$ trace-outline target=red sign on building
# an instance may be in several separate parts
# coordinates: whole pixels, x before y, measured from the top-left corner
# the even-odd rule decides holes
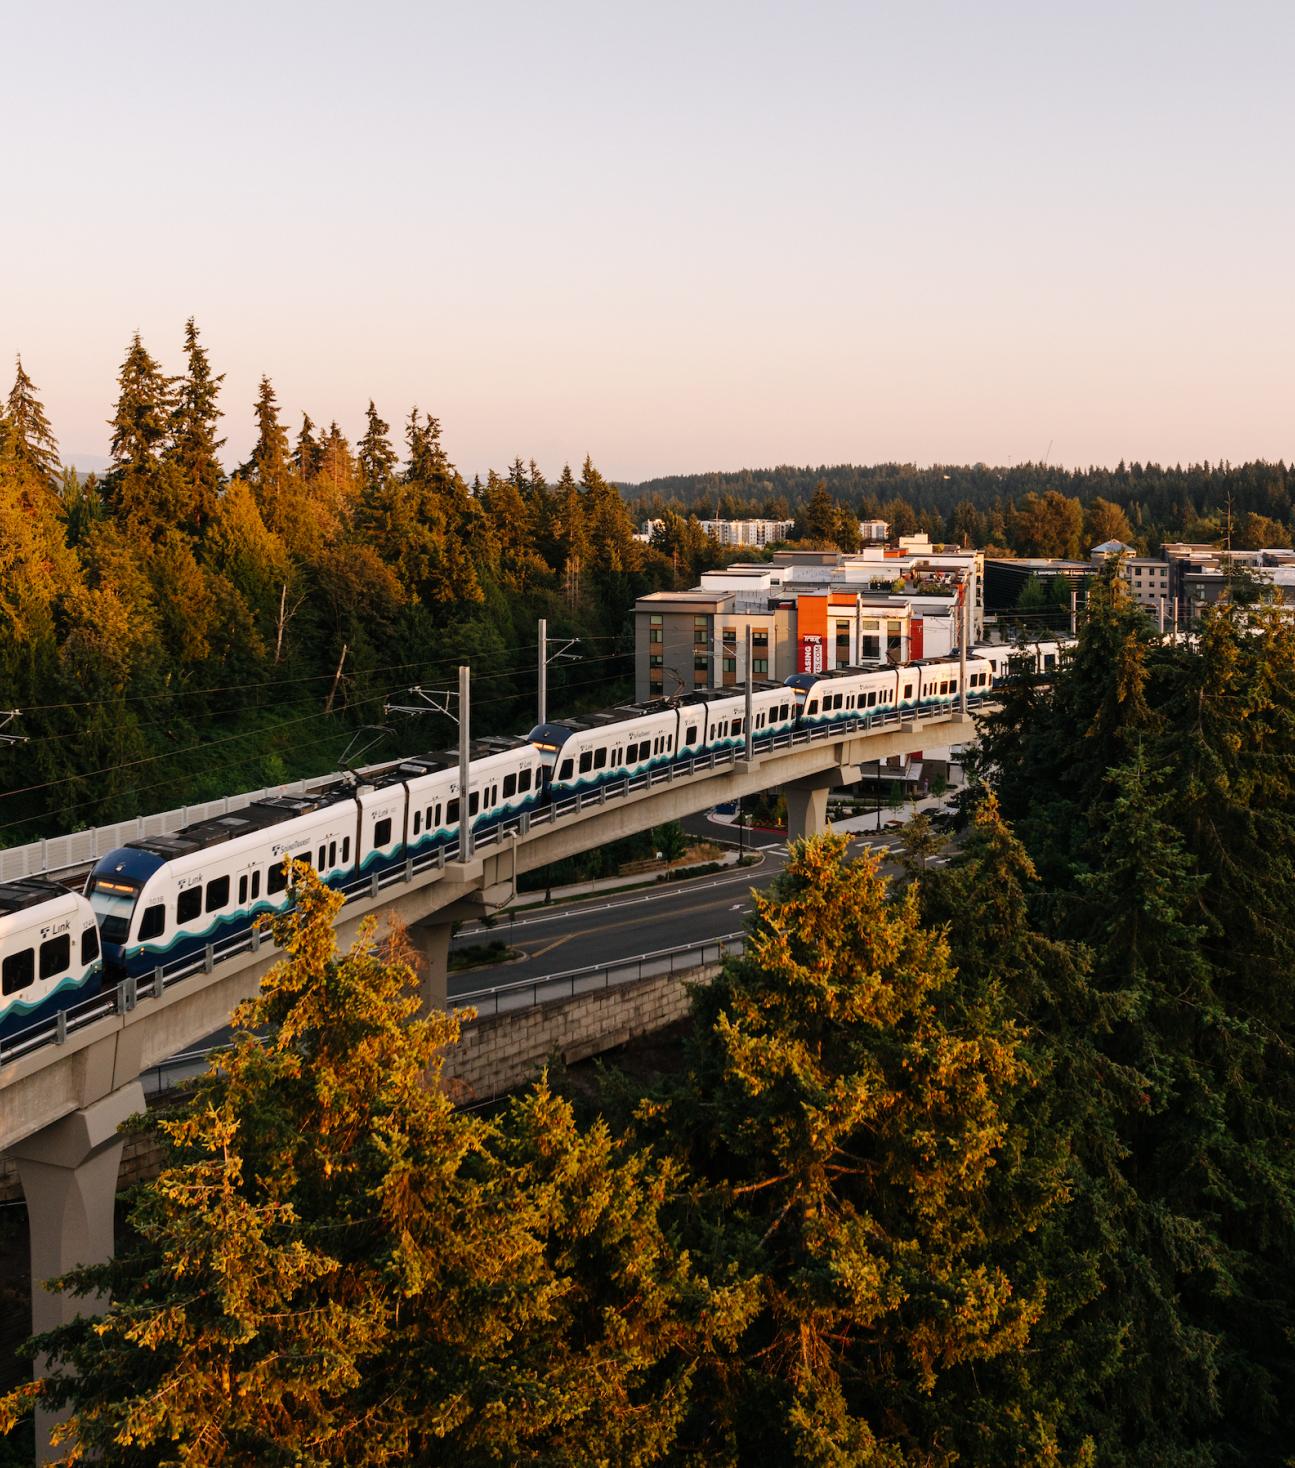
[[[824,669],[824,637],[816,634],[803,634],[798,637],[799,648],[798,671],[803,673],[820,674]]]

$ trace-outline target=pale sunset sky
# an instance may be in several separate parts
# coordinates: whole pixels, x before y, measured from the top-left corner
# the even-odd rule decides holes
[[[247,454],[257,377],[270,374],[294,435],[303,409],[357,437],[369,396],[396,429],[413,403],[441,417],[450,454],[467,474],[533,456],[550,475],[587,454],[616,478],[780,463],[1041,459],[1070,464],[1295,456],[1294,4],[1288,3],[1001,3],[432,3],[263,0],[209,5],[53,0],[3,7],[4,228],[0,230],[0,383],[17,351],[40,388],[67,459],[87,466],[106,452],[116,373],[133,329],[176,372],[184,320],[194,314],[224,385],[228,464]]]

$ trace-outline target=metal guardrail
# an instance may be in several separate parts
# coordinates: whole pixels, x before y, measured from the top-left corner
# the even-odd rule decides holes
[[[218,964],[244,953],[255,953],[274,946],[269,934],[260,928],[216,942],[185,958],[158,966],[146,977],[125,979],[110,989],[59,1011],[55,1016],[0,1041],[0,1066],[49,1045],[62,1046],[70,1035],[106,1016],[133,1011],[141,1001],[159,998],[175,984],[198,973],[211,974]],[[734,746],[608,783],[594,792],[578,793],[474,834],[473,849],[477,853],[510,836],[525,838],[532,830],[638,792],[731,767],[746,756],[744,746]],[[760,742],[758,754],[826,742],[903,723],[943,722],[957,712],[956,706],[927,713],[900,711],[847,716],[828,725],[782,733]],[[457,837],[434,850],[336,886],[347,898],[378,897],[382,891],[434,869],[441,870],[459,854]]]
[[[481,1018],[533,1008],[544,1003],[608,989],[643,978],[674,974],[716,963],[743,951],[746,936],[739,932],[603,964],[596,964],[530,980],[525,980],[450,997],[448,1008],[456,1012],[469,1007]]]

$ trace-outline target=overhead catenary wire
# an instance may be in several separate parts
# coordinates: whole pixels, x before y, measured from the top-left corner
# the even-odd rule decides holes
[[[113,799],[120,799],[164,788],[186,778],[186,774],[178,772],[159,780],[113,792]],[[336,718],[340,710],[328,715],[320,710],[298,720],[288,721],[271,729],[252,730],[238,736],[228,736],[227,742],[260,734],[275,733],[277,729],[316,719]],[[213,767],[213,772],[232,770],[264,757],[265,750],[224,762]],[[45,812],[38,812],[0,825],[0,832],[17,829],[48,817]],[[333,734],[298,745],[299,752],[328,745],[343,731],[340,727]],[[606,678],[599,677],[564,685],[564,692],[597,686],[606,687]],[[515,701],[520,695],[502,695],[492,699],[474,700],[474,708]],[[69,803],[68,809],[74,810],[97,803],[101,796],[86,796]],[[353,709],[384,701],[388,694],[381,694],[358,700],[348,707]],[[74,775],[50,784],[64,784],[93,777],[92,772],[81,775]],[[315,775],[301,777],[307,780],[324,779],[336,771],[322,771]],[[149,762],[178,756],[182,751],[171,751],[164,755],[151,757]],[[114,770],[135,767],[141,760],[109,768]],[[606,658],[588,661],[610,661],[621,655],[611,655]],[[29,787],[27,794],[50,786]],[[183,752],[208,747],[210,741]]]
[[[114,702],[121,703],[148,702],[226,692],[272,689],[331,679],[334,674],[328,672],[285,679],[276,679],[220,685],[202,688],[183,688],[156,693],[125,695]],[[367,676],[382,672],[394,672],[412,668],[457,667],[463,658],[453,655],[441,658],[426,659],[359,669],[355,676]],[[29,713],[102,706],[103,698],[46,704],[24,704],[23,713]],[[620,641],[623,633],[581,636],[582,643]],[[517,672],[534,672],[533,663],[518,667]],[[507,675],[503,673],[480,674],[478,680]]]
[[[506,678],[534,676],[535,669],[530,663],[479,675],[475,681],[479,684]],[[135,733],[172,724],[187,716],[177,713],[131,725]],[[40,743],[47,744],[85,737],[82,729],[73,729],[61,733],[40,735]],[[609,653],[597,658],[579,658],[580,667],[631,658],[632,654],[627,651],[623,653]],[[385,669],[360,669],[347,677],[350,681],[371,676]],[[209,711],[204,717],[215,718],[238,712],[238,707]],[[387,671],[437,666],[421,663],[390,665]],[[359,700],[353,700],[344,707],[359,707]],[[229,691],[237,690],[240,685],[231,685]],[[285,686],[304,680],[290,680]],[[0,800],[8,792],[0,791]],[[525,696],[520,690],[516,697]],[[247,685],[254,688],[261,685]]]

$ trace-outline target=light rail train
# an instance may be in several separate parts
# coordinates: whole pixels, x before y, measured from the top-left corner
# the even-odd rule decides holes
[[[290,900],[284,858],[306,860],[329,885],[341,886],[458,841],[461,797],[457,752],[408,758],[358,779],[340,779],[310,794],[273,796],[167,835],[137,839],[101,858],[87,879],[84,897],[51,883],[24,882],[0,888],[0,1036],[10,1036],[95,993],[100,982],[145,974],[248,932],[259,915],[284,908]],[[471,747],[467,818],[477,836],[542,805],[745,743],[745,691],[709,690],[538,725],[525,737],[481,739]],[[757,751],[794,729],[821,729],[842,721],[951,707],[959,700],[960,663],[955,656],[895,666],[841,669],[755,685],[752,700],[752,740]],[[1022,647],[978,646],[967,660],[968,700],[975,704],[1016,672],[1047,674],[1057,665],[1060,643],[1044,642]]]

